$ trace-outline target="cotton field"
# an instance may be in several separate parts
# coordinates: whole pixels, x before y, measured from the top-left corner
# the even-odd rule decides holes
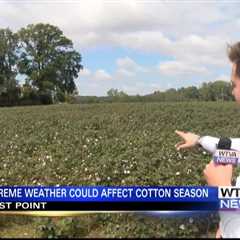
[[[1,163],[0,172],[0,179],[1,185],[45,185],[49,186],[74,185],[94,185],[117,186],[142,185],[147,186],[156,185],[205,185],[202,171],[207,163],[211,160],[211,156],[202,149],[197,147],[191,150],[176,151],[174,145],[180,140],[174,131],[177,129],[196,133],[200,135],[240,137],[240,107],[231,102],[226,103],[218,102],[187,102],[183,103],[126,103],[104,104],[67,104],[46,106],[0,108],[0,159]],[[84,228],[78,231],[76,227],[72,236],[83,237],[87,236],[104,237],[137,237],[206,236],[207,231],[215,231],[214,218],[207,227],[205,220],[192,218],[174,219],[140,216],[133,214],[98,214],[96,215],[77,217],[68,222],[69,226],[79,224]],[[46,233],[50,223],[57,235],[62,224],[39,218],[27,223],[31,226],[44,226],[40,232]],[[5,226],[0,224],[0,229]],[[8,221],[12,222],[10,216]]]

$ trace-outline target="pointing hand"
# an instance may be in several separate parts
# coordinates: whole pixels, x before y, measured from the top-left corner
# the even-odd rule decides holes
[[[193,147],[198,144],[198,139],[199,141],[200,136],[193,133],[180,131],[177,130],[174,132],[182,138],[182,141],[176,144],[175,146],[177,150]]]

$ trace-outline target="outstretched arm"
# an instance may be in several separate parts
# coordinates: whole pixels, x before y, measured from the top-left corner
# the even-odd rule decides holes
[[[219,142],[219,138],[209,136],[205,136],[201,137],[200,136],[193,133],[180,131],[176,130],[175,133],[177,133],[182,139],[183,140],[175,145],[175,146],[177,149],[177,150],[194,147],[195,146],[198,144],[199,144],[207,151],[212,154],[216,151],[218,142]],[[231,138],[231,149],[233,150],[240,151],[240,138]]]
[[[219,138],[208,136],[204,136],[200,138],[198,142],[204,149],[210,153],[212,153],[212,154],[216,151],[218,142],[219,142]]]

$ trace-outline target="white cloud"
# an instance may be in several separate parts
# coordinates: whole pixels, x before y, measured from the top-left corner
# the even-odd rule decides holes
[[[114,45],[119,46],[126,47],[139,50],[143,52],[156,52],[156,51],[160,53],[166,54],[171,52],[172,42],[159,31],[135,31],[133,32],[122,34],[114,33],[113,32],[109,38],[113,43]]]
[[[50,23],[59,27],[65,35],[73,40],[75,46],[81,53],[84,48],[86,55],[88,50],[100,47],[118,48],[131,49],[138,52],[157,55],[168,59],[157,67],[147,67],[139,64],[129,57],[121,58],[116,57],[116,71],[110,74],[103,66],[95,72],[89,69],[81,70],[79,79],[86,79],[84,87],[92,92],[90,85],[96,88],[94,84],[98,86],[101,93],[112,86],[123,88],[124,81],[133,80],[124,84],[133,90],[135,88],[143,92],[151,86],[158,85],[157,81],[161,81],[161,88],[166,88],[169,83],[173,85],[179,77],[186,75],[192,77],[197,74],[204,77],[208,75],[215,78],[222,72],[215,73],[217,67],[225,71],[229,64],[226,54],[226,42],[239,41],[240,22],[238,14],[240,5],[238,1],[227,2],[223,1],[146,1],[123,0],[115,1],[94,0],[90,1],[78,0],[36,0],[6,1],[0,0],[0,19],[1,27],[9,27],[15,31],[28,24],[41,22]],[[146,81],[146,86],[136,84]],[[154,80],[150,81],[150,75]],[[164,83],[167,78],[168,83]]]
[[[134,60],[127,56],[128,57],[120,58],[119,58],[116,60],[117,70],[116,69],[117,74],[129,77],[136,75],[137,72],[146,72],[148,71],[146,67],[141,66],[134,61]]]
[[[137,1],[132,0],[110,1],[101,1],[97,0],[89,1],[84,1],[60,0],[56,1],[50,0],[41,1],[37,0],[31,1],[27,1],[21,0],[21,3],[17,1],[1,1],[0,18],[6,20],[12,25],[16,27],[22,26],[28,23],[40,21],[55,23],[71,36],[80,41],[86,37],[91,43],[93,40],[93,36],[95,36],[95,40],[108,38],[109,33],[119,34],[121,36],[126,34],[139,32],[141,37],[141,32],[159,32],[169,36],[176,39],[191,34],[200,34],[205,33],[209,30],[204,27],[210,24],[230,22],[231,19],[239,13],[233,8],[240,5],[236,3],[227,3],[225,4],[214,1],[206,3],[202,2],[178,1]],[[223,14],[228,6],[228,14]],[[89,36],[88,33],[93,33],[95,34]]]
[[[226,48],[227,44],[226,39],[220,39],[217,37],[213,36],[203,37],[191,34],[181,39],[175,43],[174,49],[175,49],[173,54],[177,58],[175,59],[179,59],[190,62],[194,64],[209,65],[223,66],[226,65],[227,61],[226,52]]]
[[[136,63],[135,61],[128,57],[123,57],[125,58],[120,58],[116,60],[117,65],[119,68],[123,68],[128,70],[131,71],[136,71],[139,67]]]
[[[207,3],[199,2],[182,1],[181,3],[176,1],[155,1],[151,2],[145,1],[102,1],[98,0],[92,1],[52,1],[48,0],[42,1],[26,1],[22,0],[20,4],[18,1],[0,1],[0,21],[3,27],[9,27],[15,30],[25,26],[30,23],[43,22],[49,22],[60,27],[67,36],[71,38],[79,49],[88,48],[104,45],[118,46],[136,49],[143,52],[156,52],[174,57],[178,60],[187,58],[192,60],[201,64],[213,64],[224,65],[225,49],[226,42],[231,40],[231,36],[236,36],[235,32],[239,32],[240,26],[238,18],[233,19],[238,14],[235,9],[240,6],[239,4],[233,2],[226,4],[216,1],[212,1]],[[223,37],[224,33],[228,33]]]
[[[203,74],[207,74],[208,72],[208,70],[204,67],[200,67],[192,65],[191,64],[177,61],[170,61],[162,63],[159,66],[159,72],[165,75],[173,75],[177,76],[180,75],[184,75]]]
[[[111,80],[112,78],[112,76],[106,71],[102,69],[98,69],[94,74],[94,78],[97,80],[102,80],[100,81],[105,80]]]

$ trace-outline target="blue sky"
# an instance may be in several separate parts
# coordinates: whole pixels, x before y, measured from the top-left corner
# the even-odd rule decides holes
[[[116,69],[116,64],[114,64],[116,59],[121,58],[128,56],[138,62],[139,64],[147,66],[151,66],[156,64],[160,62],[161,61],[171,60],[173,58],[168,56],[164,56],[158,53],[143,53],[139,51],[133,50],[135,49],[126,48],[118,47],[120,48],[107,47],[103,47],[99,47],[94,49],[87,50],[83,50],[81,51],[82,57],[82,63],[88,68],[95,71],[100,68],[105,69],[106,69],[112,74]],[[103,57],[103,56],[107,56],[108,57]]]
[[[84,69],[75,81],[81,95],[89,95],[104,96],[110,88],[116,88],[130,94],[147,94],[158,90],[163,91],[169,88],[177,88],[189,86],[199,86],[204,82],[219,80],[229,81],[231,66],[226,53],[226,45],[239,41],[240,23],[240,15],[238,11],[240,5],[240,1],[209,1],[193,1],[187,0],[183,1],[171,0],[154,1],[134,0],[46,0],[0,0],[0,24],[2,28],[10,27],[14,32],[29,24],[43,22],[58,26],[66,36],[73,40],[74,46],[82,55]]]

